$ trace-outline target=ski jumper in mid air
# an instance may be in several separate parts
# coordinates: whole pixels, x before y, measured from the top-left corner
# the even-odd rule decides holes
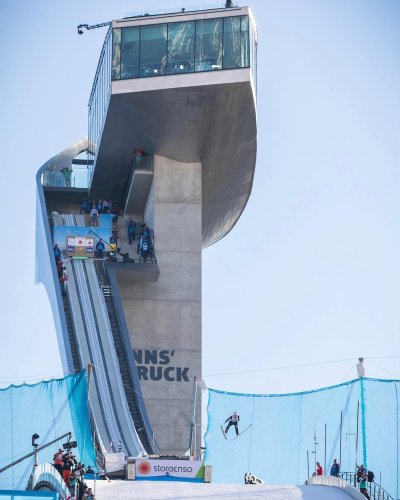
[[[231,425],[232,427],[232,424],[235,428],[236,433],[237,437],[239,435],[238,424],[240,418],[239,414],[235,411],[231,416],[226,419],[224,423],[229,422],[225,430],[225,433],[226,435]]]

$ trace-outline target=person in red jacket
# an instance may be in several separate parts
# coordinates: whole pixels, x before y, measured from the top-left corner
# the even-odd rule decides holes
[[[318,476],[322,476],[323,474],[323,469],[320,463],[318,462],[317,461],[316,475]]]
[[[63,476],[63,453],[62,449],[60,449],[54,454],[53,459],[54,467],[57,469],[61,476]]]

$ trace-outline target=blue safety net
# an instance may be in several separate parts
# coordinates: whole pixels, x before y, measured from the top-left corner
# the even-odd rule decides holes
[[[72,450],[78,460],[88,465],[95,466],[95,455],[88,413],[86,369],[80,373],[31,385],[25,384],[17,386],[12,385],[4,389],[0,389],[0,469],[24,456],[33,450],[31,439],[33,434],[37,433],[41,437],[36,441],[40,446],[68,432],[72,432],[72,440],[77,442],[77,447]],[[33,468],[34,458],[32,457],[0,473],[0,490],[9,489],[25,489]],[[68,440],[65,438],[38,453],[39,462],[52,462],[54,453]]]
[[[271,484],[301,484],[314,472],[316,460],[320,463],[328,475],[334,458],[340,461],[340,471],[354,472],[357,464],[362,464],[375,473],[375,480],[382,478],[382,487],[395,498],[399,498],[400,489],[399,422],[399,403],[400,381],[363,378],[338,385],[306,392],[287,394],[245,394],[226,392],[210,389],[208,405],[208,428],[205,436],[206,446],[205,462],[213,467],[213,482],[243,483],[245,473],[250,472]],[[241,434],[236,438],[235,427],[231,426],[225,438],[221,427],[226,428],[225,420],[235,411],[239,413],[240,419],[238,427]]]

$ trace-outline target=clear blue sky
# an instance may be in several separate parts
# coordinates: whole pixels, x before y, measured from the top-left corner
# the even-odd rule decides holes
[[[400,3],[396,0],[337,0],[325,3],[319,0],[255,0],[250,3],[256,17],[259,35],[258,70],[258,156],[253,190],[248,206],[230,235],[203,253],[203,372],[209,387],[246,392],[284,392],[315,388],[355,378],[355,358],[365,356],[368,377],[400,378],[400,59]],[[35,173],[46,160],[87,133],[87,103],[105,30],[96,30],[79,37],[76,32],[77,24],[104,22],[139,10],[196,4],[182,0],[180,5],[157,0],[143,2],[94,0],[55,2],[51,0],[2,0],[0,4],[1,123],[2,161],[0,185],[3,215],[1,275],[2,347],[0,351],[0,385],[62,374],[51,312],[43,286],[34,285],[35,205]],[[347,361],[278,370],[272,368],[343,360]],[[240,371],[235,375],[212,375]]]

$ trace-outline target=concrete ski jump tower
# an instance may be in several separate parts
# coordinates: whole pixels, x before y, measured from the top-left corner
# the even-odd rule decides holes
[[[66,324],[55,280],[52,246],[55,241],[47,226],[47,217],[52,211],[78,213],[80,200],[86,196],[91,200],[110,199],[122,208],[123,217],[146,222],[154,231],[155,264],[107,264],[114,293],[120,297],[132,352],[127,356],[140,381],[134,392],[141,391],[150,424],[154,451],[154,440],[161,454],[182,455],[190,446],[190,431],[193,420],[193,389],[195,376],[201,376],[201,253],[203,248],[218,241],[232,229],[245,207],[252,188],[256,156],[256,51],[257,39],[254,19],[248,6],[217,9],[131,17],[113,21],[104,43],[89,103],[89,139],[73,146],[44,165],[38,175],[38,195],[39,217],[44,223],[44,233],[38,233],[39,240],[45,237],[53,271],[52,280],[39,272],[38,279],[46,284],[53,307],[65,369],[73,369]],[[73,157],[84,149],[94,156],[86,189],[58,186],[42,181],[51,163],[56,171],[63,166],[74,169]],[[138,161],[134,157],[135,149],[144,153]],[[196,421],[200,422],[199,404]]]

